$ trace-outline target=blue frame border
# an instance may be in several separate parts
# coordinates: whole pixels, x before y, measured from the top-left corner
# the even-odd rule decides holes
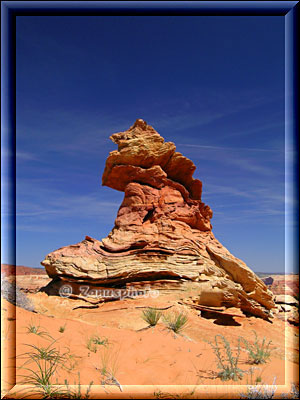
[[[144,1],[135,0],[131,1],[115,0],[113,1],[3,1],[2,4],[12,15],[107,15],[264,15],[268,16],[275,15],[285,15],[297,5],[298,1],[246,1],[228,1],[224,0],[212,1],[185,1],[179,0],[175,1],[165,0],[142,0]]]
[[[1,188],[1,202],[7,204],[7,209],[1,211],[1,237],[5,238],[5,242],[1,240],[1,254],[5,253],[11,264],[16,265],[16,113],[16,16],[71,15],[76,16],[99,15],[133,15],[137,16],[148,15],[195,16],[199,15],[214,16],[285,16],[285,189],[286,200],[285,211],[285,269],[299,274],[299,251],[298,247],[299,231],[298,221],[299,209],[297,202],[299,197],[298,179],[299,165],[297,154],[299,125],[298,109],[299,103],[298,81],[299,61],[299,1],[223,1],[218,1],[1,1],[1,8],[1,176],[1,180],[10,184],[5,188]],[[3,212],[10,217],[7,222],[3,217]]]

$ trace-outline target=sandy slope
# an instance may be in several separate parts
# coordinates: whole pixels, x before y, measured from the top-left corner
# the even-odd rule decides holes
[[[275,376],[277,385],[284,385],[286,376],[289,380],[295,380],[292,371],[298,371],[298,329],[276,318],[271,323],[255,317],[246,318],[235,308],[227,311],[239,316],[232,318],[206,318],[199,316],[199,312],[179,304],[179,295],[167,295],[154,299],[129,299],[107,303],[93,309],[75,307],[86,307],[89,303],[52,296],[48,296],[44,293],[29,294],[39,313],[33,313],[11,305],[3,300],[4,335],[4,347],[11,352],[11,362],[8,366],[13,366],[13,354],[14,328],[16,333],[16,353],[17,375],[27,373],[21,365],[27,360],[20,356],[29,351],[28,345],[46,346],[51,342],[50,338],[27,332],[29,325],[34,325],[43,331],[47,331],[56,342],[54,346],[62,352],[72,354],[73,369],[69,372],[60,368],[55,378],[63,385],[65,378],[72,384],[78,381],[78,371],[81,383],[88,385],[92,380],[95,386],[101,384],[100,370],[106,362],[108,368],[114,367],[114,374],[118,382],[125,388],[129,385],[154,385],[151,394],[161,385],[208,385],[212,387],[222,387],[227,393],[234,382],[223,382],[216,376],[218,371],[217,360],[209,341],[213,341],[216,334],[222,334],[228,339],[235,355],[239,335],[252,342],[254,338],[253,329],[257,332],[258,337],[272,340],[271,346],[272,352],[271,359],[265,364],[259,365],[253,374],[253,379],[260,375],[263,383],[272,384]],[[179,336],[166,329],[162,321],[154,328],[147,329],[147,325],[141,318],[142,309],[147,306],[165,308],[164,314],[182,310],[188,314],[188,325]],[[251,379],[249,372],[252,366],[247,362],[247,353],[243,351],[240,357],[239,367],[246,372],[240,384],[250,383]],[[95,334],[108,341],[107,346],[99,345],[95,353],[87,348],[87,340]],[[64,332],[58,332],[61,326],[65,326]],[[17,380],[20,384],[22,379],[17,376]],[[8,381],[14,377],[5,377]],[[114,388],[121,393],[119,387]]]

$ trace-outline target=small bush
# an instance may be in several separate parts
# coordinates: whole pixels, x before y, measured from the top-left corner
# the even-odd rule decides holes
[[[229,342],[226,339],[223,335],[219,334],[215,336],[215,344],[210,343],[213,349],[218,361],[218,368],[221,370],[218,374],[219,379],[220,377],[222,381],[231,380],[237,381],[243,377],[243,371],[238,366],[239,359],[241,347],[240,349],[240,339],[238,342],[238,347],[237,352],[235,357],[233,356]],[[223,340],[224,346],[225,354],[222,354],[218,340],[218,336]]]
[[[259,364],[266,363],[269,358],[270,358],[271,352],[269,348],[272,341],[270,340],[267,344],[266,342],[266,338],[264,337],[260,344],[257,336],[257,332],[253,331],[255,335],[255,341],[253,345],[250,344],[246,339],[242,338],[240,338],[244,343],[248,352],[249,359],[249,363],[254,364]]]
[[[162,314],[162,313],[157,310],[152,308],[147,308],[149,309],[144,310],[142,314],[142,319],[146,322],[151,326],[155,326],[158,322]]]
[[[60,333],[64,333],[64,332],[66,328],[66,324],[62,325],[64,326],[60,326],[59,331]]]
[[[187,324],[188,318],[184,313],[180,312],[181,313],[174,313],[173,315],[169,315],[163,318],[168,328],[176,333],[180,333],[186,326]]]

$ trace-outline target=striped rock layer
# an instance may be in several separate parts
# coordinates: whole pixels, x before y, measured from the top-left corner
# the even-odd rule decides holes
[[[112,151],[107,158],[101,184],[124,192],[124,198],[117,215],[114,227],[107,237],[100,241],[87,236],[82,242],[59,249],[47,255],[41,264],[45,267],[49,277],[65,281],[115,287],[121,287],[131,282],[148,281],[156,282],[165,280],[174,282],[192,281],[199,287],[197,301],[201,305],[216,307],[238,307],[243,311],[266,319],[272,315],[271,311],[275,306],[272,294],[266,286],[244,262],[235,257],[213,236],[211,222],[212,210],[201,201],[202,184],[200,180],[192,178],[196,168],[192,161],[177,152],[174,143],[165,141],[155,130],[140,118],[127,131],[114,134],[109,138],[118,145],[118,150]]]

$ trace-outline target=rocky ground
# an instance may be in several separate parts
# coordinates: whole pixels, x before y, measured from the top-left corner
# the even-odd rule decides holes
[[[212,399],[218,394],[219,398],[239,398],[241,393],[246,393],[246,385],[255,382],[271,385],[276,378],[277,393],[289,391],[285,383],[297,382],[298,360],[298,328],[295,323],[288,322],[285,311],[278,312],[270,322],[251,316],[246,316],[237,308],[198,308],[193,301],[193,289],[186,287],[184,292],[176,290],[163,290],[157,295],[146,298],[142,295],[136,298],[118,300],[95,304],[95,299],[74,299],[66,297],[52,296],[38,290],[50,281],[46,275],[21,275],[17,277],[17,286],[34,308],[34,312],[25,310],[21,304],[15,306],[3,299],[3,326],[4,350],[11,353],[11,368],[14,360],[14,337],[16,337],[16,351],[17,382],[22,383],[22,374],[30,376],[32,372],[24,370],[24,362],[29,362],[28,353],[34,350],[31,345],[45,348],[53,343],[53,347],[62,354],[68,354],[69,369],[59,367],[52,378],[62,385],[66,378],[71,385],[79,380],[79,371],[81,384],[86,385],[93,381],[91,396],[97,392],[107,397],[109,393],[125,397],[129,392],[138,397],[130,385],[143,385],[149,396],[156,398],[166,398],[166,393],[172,393],[174,386],[169,387],[164,385],[181,385],[180,390],[185,396],[198,398],[200,392]],[[222,381],[219,376],[218,361],[212,345],[217,335],[223,335],[229,342],[233,355],[236,355],[239,336],[253,344],[255,340],[254,330],[260,342],[265,337],[270,344],[271,355],[265,364],[252,365],[248,361],[248,353],[243,344],[238,365],[243,372],[243,379],[236,381]],[[149,307],[160,309],[165,317],[181,312],[189,318],[187,324],[178,335],[168,328],[162,316],[153,329],[142,319],[142,312]],[[288,306],[280,296],[279,296],[278,310]],[[100,375],[104,366],[113,374],[114,379],[109,375]],[[217,336],[220,341],[220,350],[225,356],[223,339]],[[13,377],[6,374],[5,390]],[[13,393],[12,397],[23,396],[23,392]],[[100,344],[93,344],[93,338],[97,336]],[[25,366],[32,368],[32,362]],[[208,389],[203,392],[203,384]]]

